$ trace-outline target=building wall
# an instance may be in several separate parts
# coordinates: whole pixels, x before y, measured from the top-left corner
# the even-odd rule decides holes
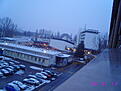
[[[84,33],[80,33],[80,35],[78,41],[79,41],[78,44],[82,42],[80,41],[84,41],[84,45],[86,49],[97,50],[99,49],[99,41],[98,34],[96,33],[90,33],[86,32]]]
[[[70,48],[74,47],[74,45],[64,41],[52,39],[50,41],[50,46],[51,46],[58,49],[63,50],[65,50],[66,45],[68,47],[72,47]]]
[[[98,35],[93,33],[86,33],[85,36],[84,42],[85,48],[94,50],[98,50],[99,48],[99,44]]]
[[[6,50],[6,49],[3,51],[3,55],[15,58],[29,62],[30,62],[44,66],[49,66],[54,64],[55,63],[54,56],[52,59],[48,59],[37,56],[30,55],[19,52],[12,51],[10,50]]]

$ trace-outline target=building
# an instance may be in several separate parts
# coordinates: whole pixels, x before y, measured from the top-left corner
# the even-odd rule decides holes
[[[60,62],[56,62],[59,60],[56,60],[56,56],[60,54],[61,54],[61,52],[49,50],[44,49],[40,48],[35,48],[21,45],[9,43],[0,43],[0,50],[2,54],[2,55],[10,57],[17,59],[23,60],[26,61],[37,64],[48,67],[53,65],[55,66]],[[70,57],[66,54],[62,54],[64,55]],[[62,65],[63,64],[63,62],[65,67],[65,63],[63,61]],[[65,61],[67,60],[62,60]],[[66,64],[67,66],[67,63]]]
[[[67,47],[68,48],[73,48],[74,46],[75,45],[71,43],[60,39],[61,40],[57,39],[50,39],[50,44],[49,45],[60,50],[65,51]]]
[[[86,49],[97,51],[99,48],[99,38],[98,40],[99,32],[97,30],[89,29],[84,31],[83,31],[79,33],[78,37],[78,41],[77,45],[81,43],[81,41],[84,41],[85,50]]]
[[[10,37],[2,37],[1,39],[0,37],[0,42],[11,43],[19,44],[26,45],[33,42],[32,41],[31,39],[33,38],[29,37],[12,37],[14,38]]]
[[[109,40],[109,48],[116,48],[121,47],[120,44],[121,46],[121,0],[114,0],[113,6],[112,15],[110,26]]]
[[[58,54],[56,57],[56,64],[58,67],[65,66],[69,63],[72,62],[73,58],[72,60],[72,56],[63,54]]]

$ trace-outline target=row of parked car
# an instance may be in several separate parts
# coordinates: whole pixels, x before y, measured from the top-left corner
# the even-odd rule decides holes
[[[27,75],[29,76],[24,79],[23,80],[22,82],[18,81],[12,81],[12,82],[7,84],[5,87],[6,90],[9,91],[30,91],[34,90],[34,89],[39,87],[40,86],[45,85],[43,84],[49,83],[54,80],[56,80],[57,76],[58,75],[54,72],[48,70],[44,70],[39,73],[37,73],[33,75]]]
[[[6,58],[0,57],[0,77],[12,75],[18,71],[21,70],[25,70],[25,65],[21,65],[20,63],[20,65],[15,62],[14,61],[14,60],[10,58]]]

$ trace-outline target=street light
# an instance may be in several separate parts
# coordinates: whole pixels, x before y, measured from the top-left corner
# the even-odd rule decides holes
[[[91,52],[87,52],[87,54],[91,54]]]

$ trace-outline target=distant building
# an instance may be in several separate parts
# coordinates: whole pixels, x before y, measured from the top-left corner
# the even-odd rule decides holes
[[[70,55],[66,54],[62,54],[61,52],[50,50],[48,50],[40,48],[35,48],[21,45],[9,43],[0,43],[0,51],[1,55],[7,56],[10,57],[17,59],[23,60],[29,62],[44,66],[48,67],[49,66],[54,66],[52,65],[57,66],[55,65],[60,66],[64,66],[68,64],[69,61],[70,63],[69,57],[71,57]],[[61,57],[60,55],[61,53]]]
[[[85,50],[86,49],[97,51],[99,48],[99,41],[98,36],[99,38],[99,32],[97,30],[89,29],[84,31],[83,31],[79,33],[78,37],[77,46],[80,42],[81,44],[81,41],[84,41]]]
[[[64,51],[67,49],[65,48],[73,48],[74,46],[75,45],[67,41],[59,39],[50,39],[50,44],[49,45],[57,49]]]
[[[19,44],[26,44],[32,42],[31,39],[31,37],[12,37],[14,38],[10,37],[2,37],[1,39],[0,37],[0,42],[10,43]]]

